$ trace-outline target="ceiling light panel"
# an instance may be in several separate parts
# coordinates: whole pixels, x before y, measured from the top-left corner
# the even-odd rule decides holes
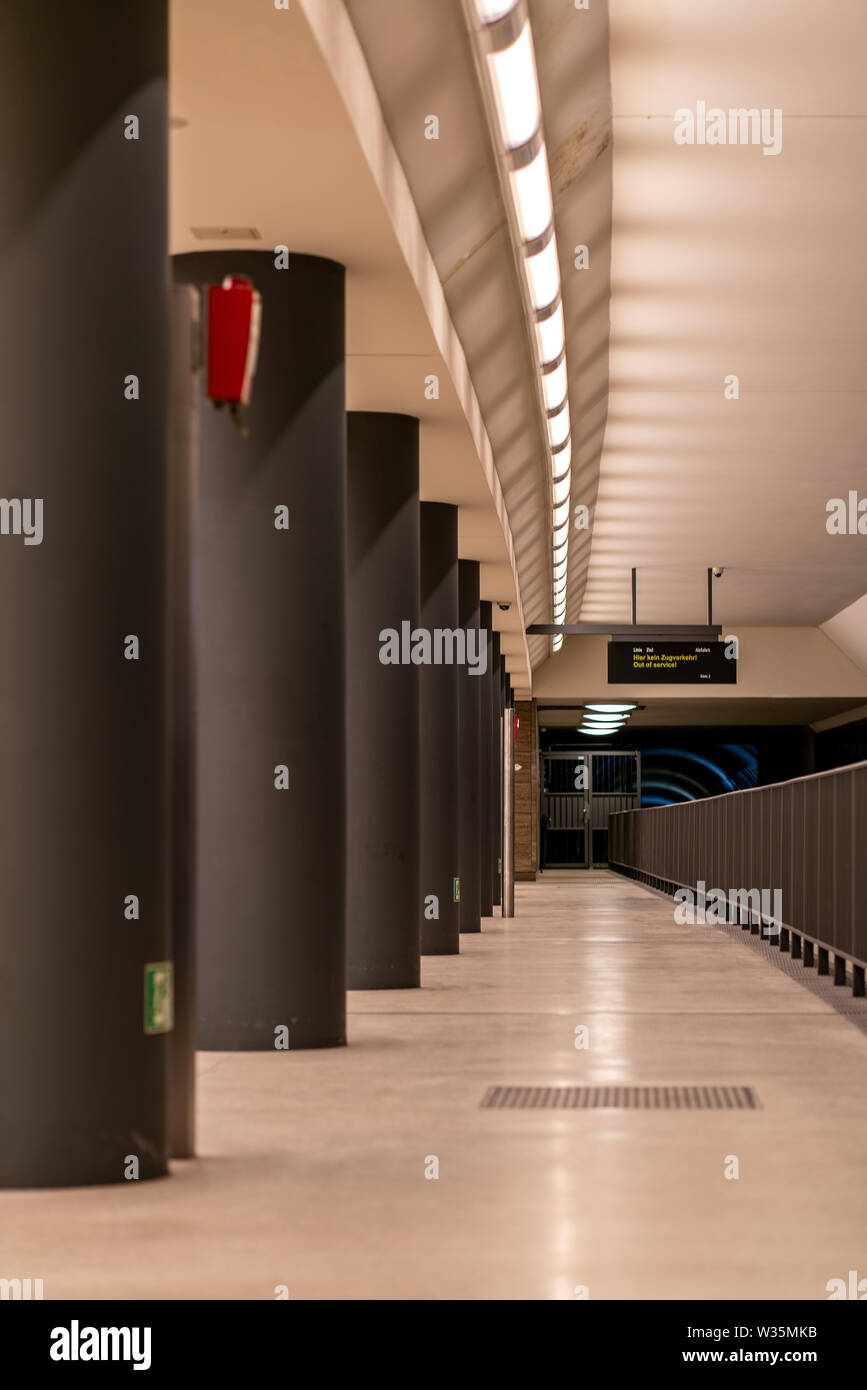
[[[547,318],[535,323],[535,331],[537,351],[540,364],[544,365],[555,360],[562,353],[565,344],[564,333],[564,321],[562,304],[558,304],[554,313]]]
[[[531,306],[537,311],[548,307],[557,298],[561,287],[556,239],[553,235],[543,250],[524,259],[523,263]]]
[[[493,23],[506,16],[515,6],[518,0],[474,0],[474,6],[479,22],[483,24]]]
[[[543,145],[532,162],[517,170],[510,171],[508,181],[522,240],[526,243],[534,241],[543,235],[551,224],[553,217],[552,199],[546,152]]]
[[[569,497],[571,486],[571,472],[568,472],[564,477],[555,481],[552,486],[552,493],[554,505],[558,506]]]
[[[484,97],[489,129],[499,167],[504,199],[509,209],[509,233],[519,270],[524,308],[535,349],[537,378],[552,484],[552,596],[555,624],[565,616],[571,475],[571,426],[565,346],[565,323],[550,174],[543,129],[542,110],[531,23],[525,6],[518,7],[516,0],[463,0]],[[554,634],[553,651],[562,648],[562,634]]]
[[[538,129],[541,119],[541,108],[529,19],[524,25],[517,39],[507,48],[487,54],[487,61],[503,149],[510,151],[517,149],[529,142]]]
[[[568,404],[566,404],[560,412],[547,420],[549,442],[554,449],[565,443],[570,431],[570,420]]]
[[[558,409],[566,399],[567,391],[567,385],[566,362],[564,358],[554,370],[542,374],[541,380],[543,396],[547,410],[552,411]]]

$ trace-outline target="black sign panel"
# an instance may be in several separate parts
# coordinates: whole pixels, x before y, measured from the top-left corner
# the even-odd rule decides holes
[[[737,659],[734,655],[727,657],[725,652],[733,650],[731,643],[723,641],[695,642],[654,642],[610,641],[608,648],[608,683],[694,684],[703,683],[737,684]]]

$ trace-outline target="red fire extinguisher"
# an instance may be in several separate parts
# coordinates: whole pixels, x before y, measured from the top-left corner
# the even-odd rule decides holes
[[[208,336],[207,393],[217,409],[227,405],[237,422],[239,409],[248,405],[257,362],[261,325],[262,301],[251,280],[241,275],[227,275],[220,286],[210,285],[208,300]]]

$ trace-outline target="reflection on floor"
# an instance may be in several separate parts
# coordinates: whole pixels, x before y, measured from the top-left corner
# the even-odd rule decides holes
[[[350,1048],[312,1053],[200,1054],[199,1160],[177,1164],[169,1181],[65,1192],[0,1194],[1,1276],[43,1278],[46,1297],[271,1299],[282,1285],[292,1298],[521,1299],[626,1298],[827,1298],[826,1283],[854,1269],[867,1278],[867,1036],[732,935],[709,926],[677,927],[670,902],[605,872],[517,886],[515,920],[487,919],[483,935],[463,939],[461,957],[425,960],[422,990],[350,995]],[[764,1108],[754,1111],[489,1110],[478,1107],[488,1085],[597,1084],[753,1085]],[[588,1047],[575,1047],[580,1028],[588,1030]]]

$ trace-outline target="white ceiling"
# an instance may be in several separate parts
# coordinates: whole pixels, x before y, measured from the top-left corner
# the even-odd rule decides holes
[[[864,269],[864,233],[867,226],[867,3],[857,0],[610,0],[614,151],[610,396],[589,572],[581,620],[630,620],[630,567],[638,566],[639,621],[703,621],[706,567],[722,565],[727,571],[714,589],[715,617],[726,625],[819,624],[867,590],[867,539],[826,534],[826,501],[854,489],[867,497],[867,276]],[[752,146],[677,146],[672,114],[701,100],[710,106],[782,109],[783,149],[775,158]],[[740,377],[740,401],[725,401],[722,382],[729,372]]]

